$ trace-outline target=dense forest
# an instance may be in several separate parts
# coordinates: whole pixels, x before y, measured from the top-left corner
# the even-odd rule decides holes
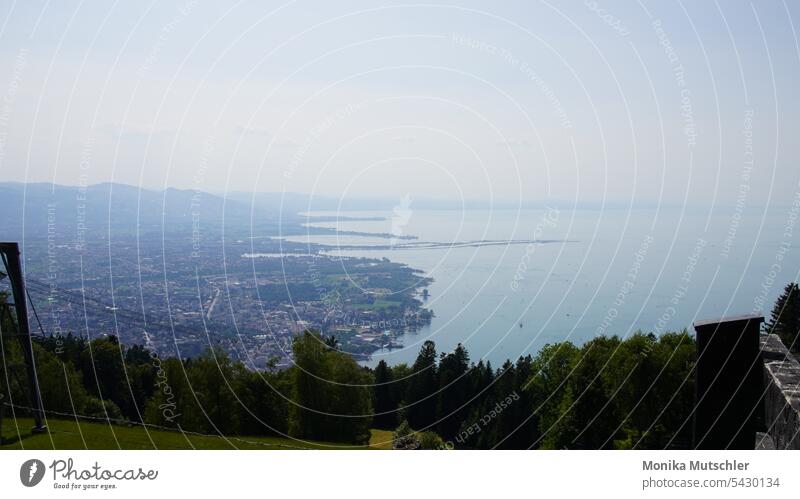
[[[125,346],[112,336],[89,340],[73,336],[36,338],[34,346],[43,403],[49,417],[72,417],[105,420],[125,424],[144,424],[207,434],[240,435],[287,435],[300,439],[363,444],[369,439],[370,428],[394,430],[395,448],[490,449],[567,448],[584,449],[641,448],[645,449],[689,447],[694,393],[693,370],[697,346],[688,331],[660,335],[637,333],[625,338],[599,336],[578,347],[567,341],[545,346],[535,357],[528,355],[495,367],[481,360],[473,363],[466,349],[459,345],[453,352],[437,353],[434,342],[425,341],[413,365],[380,363],[373,369],[360,366],[351,356],[339,351],[337,340],[309,330],[293,339],[294,366],[285,370],[250,371],[217,348],[191,359],[162,358],[141,345]],[[0,375],[8,415],[24,415],[30,404],[25,386],[25,372],[17,342],[3,341],[4,368]],[[800,315],[797,284],[791,283],[776,304],[767,327],[795,347]]]

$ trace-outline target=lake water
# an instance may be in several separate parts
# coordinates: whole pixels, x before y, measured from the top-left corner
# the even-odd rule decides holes
[[[342,255],[389,259],[411,265],[434,279],[426,304],[436,315],[429,327],[403,336],[404,348],[377,352],[368,366],[384,359],[390,363],[413,362],[423,341],[434,340],[439,351],[449,351],[462,342],[473,360],[488,359],[494,364],[539,350],[544,344],[567,340],[580,344],[599,334],[626,336],[640,330],[658,333],[691,327],[693,320],[763,311],[767,315],[786,282],[798,279],[800,256],[792,247],[794,213],[788,208],[753,209],[751,213],[672,209],[608,210],[478,210],[472,211],[416,210],[412,207],[394,212],[341,212],[342,217],[387,217],[381,221],[343,221],[337,224],[340,230],[415,235],[420,241],[445,243],[484,240],[557,240],[565,242],[451,248],[338,251]],[[289,239],[335,245],[401,245],[410,241],[365,237],[311,236]],[[336,222],[316,225],[337,228]],[[314,215],[336,215],[326,211]]]

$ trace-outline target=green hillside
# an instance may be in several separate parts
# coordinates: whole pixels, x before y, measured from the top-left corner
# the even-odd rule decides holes
[[[6,417],[2,422],[2,443],[0,449],[125,449],[139,450],[144,449],[168,449],[187,450],[196,449],[209,450],[216,449],[273,450],[306,449],[351,449],[386,448],[385,438],[372,438],[376,442],[369,447],[294,440],[289,438],[267,437],[224,437],[190,434],[173,431],[146,429],[139,426],[129,426],[82,422],[60,419],[48,419],[47,423],[50,431],[44,434],[32,434],[31,430],[33,423],[33,419],[19,419],[15,421]],[[379,432],[380,437],[385,436],[386,432]]]

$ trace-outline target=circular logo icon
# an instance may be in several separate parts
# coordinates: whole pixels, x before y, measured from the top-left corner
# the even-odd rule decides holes
[[[37,459],[30,459],[23,463],[20,469],[20,479],[23,485],[27,487],[33,487],[40,483],[45,474],[45,466],[43,462]]]

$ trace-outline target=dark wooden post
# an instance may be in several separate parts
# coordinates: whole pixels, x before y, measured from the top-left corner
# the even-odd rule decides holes
[[[695,376],[696,391],[694,421],[694,447],[700,449],[754,449],[757,426],[761,372],[759,360],[759,341],[760,325],[764,320],[762,316],[748,315],[695,322],[697,357]]]

